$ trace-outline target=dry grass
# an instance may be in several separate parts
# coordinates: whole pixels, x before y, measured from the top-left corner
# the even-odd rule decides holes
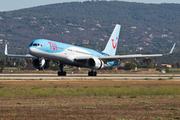
[[[176,95],[149,95],[143,96],[139,95],[135,97],[125,96],[118,97],[114,96],[56,96],[40,97],[26,97],[22,96],[20,97],[14,97],[8,98],[0,96],[0,118],[3,119],[49,119],[55,119],[67,120],[75,119],[77,120],[81,119],[86,120],[105,119],[110,120],[132,119],[139,120],[152,120],[153,118],[174,119],[180,115],[180,99],[180,95],[178,94]],[[22,91],[25,89],[37,89],[46,90],[62,88],[63,89],[75,89],[80,88],[87,89],[92,87],[100,89],[107,87],[114,89],[134,89],[142,87],[144,88],[151,89],[165,88],[171,86],[172,88],[179,87],[180,82],[172,80],[168,81],[151,80],[147,81],[123,80],[93,80],[95,81],[87,80],[74,80],[45,81],[40,80],[20,81],[21,80],[13,81],[0,81],[3,88],[0,89],[7,88],[22,89]],[[67,88],[67,81],[69,86]],[[55,85],[58,88],[54,88]],[[164,109],[168,107],[170,109]],[[114,87],[119,86],[121,87]]]

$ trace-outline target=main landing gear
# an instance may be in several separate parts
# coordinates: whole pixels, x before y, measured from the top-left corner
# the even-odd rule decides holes
[[[58,76],[66,76],[66,71],[63,71],[64,64],[63,66],[63,64],[59,64],[60,71],[58,71]]]
[[[88,76],[96,76],[97,74],[97,72],[92,70],[88,72]]]
[[[58,71],[58,76],[66,76],[66,71],[63,71],[64,64],[59,64],[60,71]],[[96,76],[97,74],[97,72],[92,70],[88,72],[88,76]]]

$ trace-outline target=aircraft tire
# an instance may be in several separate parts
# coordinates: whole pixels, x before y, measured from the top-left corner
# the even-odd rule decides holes
[[[91,71],[89,71],[88,74],[88,76],[96,76],[97,74],[97,72]]]
[[[58,76],[66,76],[66,72],[62,72],[58,71]]]
[[[93,76],[97,76],[97,72],[95,72],[97,71],[93,72]]]
[[[92,76],[90,70],[88,73],[88,76]]]

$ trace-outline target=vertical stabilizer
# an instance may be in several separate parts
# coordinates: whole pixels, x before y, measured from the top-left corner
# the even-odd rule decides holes
[[[119,36],[121,25],[117,24],[114,29],[108,42],[103,52],[109,55],[111,55],[111,56],[116,54],[116,51],[118,43]]]

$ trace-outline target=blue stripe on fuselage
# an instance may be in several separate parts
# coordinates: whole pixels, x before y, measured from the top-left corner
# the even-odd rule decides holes
[[[57,53],[62,52],[67,49],[71,47],[75,47],[80,48],[89,52],[93,55],[96,56],[109,56],[109,55],[100,51],[98,51],[91,49],[86,48],[72,45],[64,43],[62,43],[58,42],[45,39],[38,39],[34,40],[31,44],[42,44],[42,47],[36,46],[28,46],[30,47],[34,47],[42,51],[50,53]]]

